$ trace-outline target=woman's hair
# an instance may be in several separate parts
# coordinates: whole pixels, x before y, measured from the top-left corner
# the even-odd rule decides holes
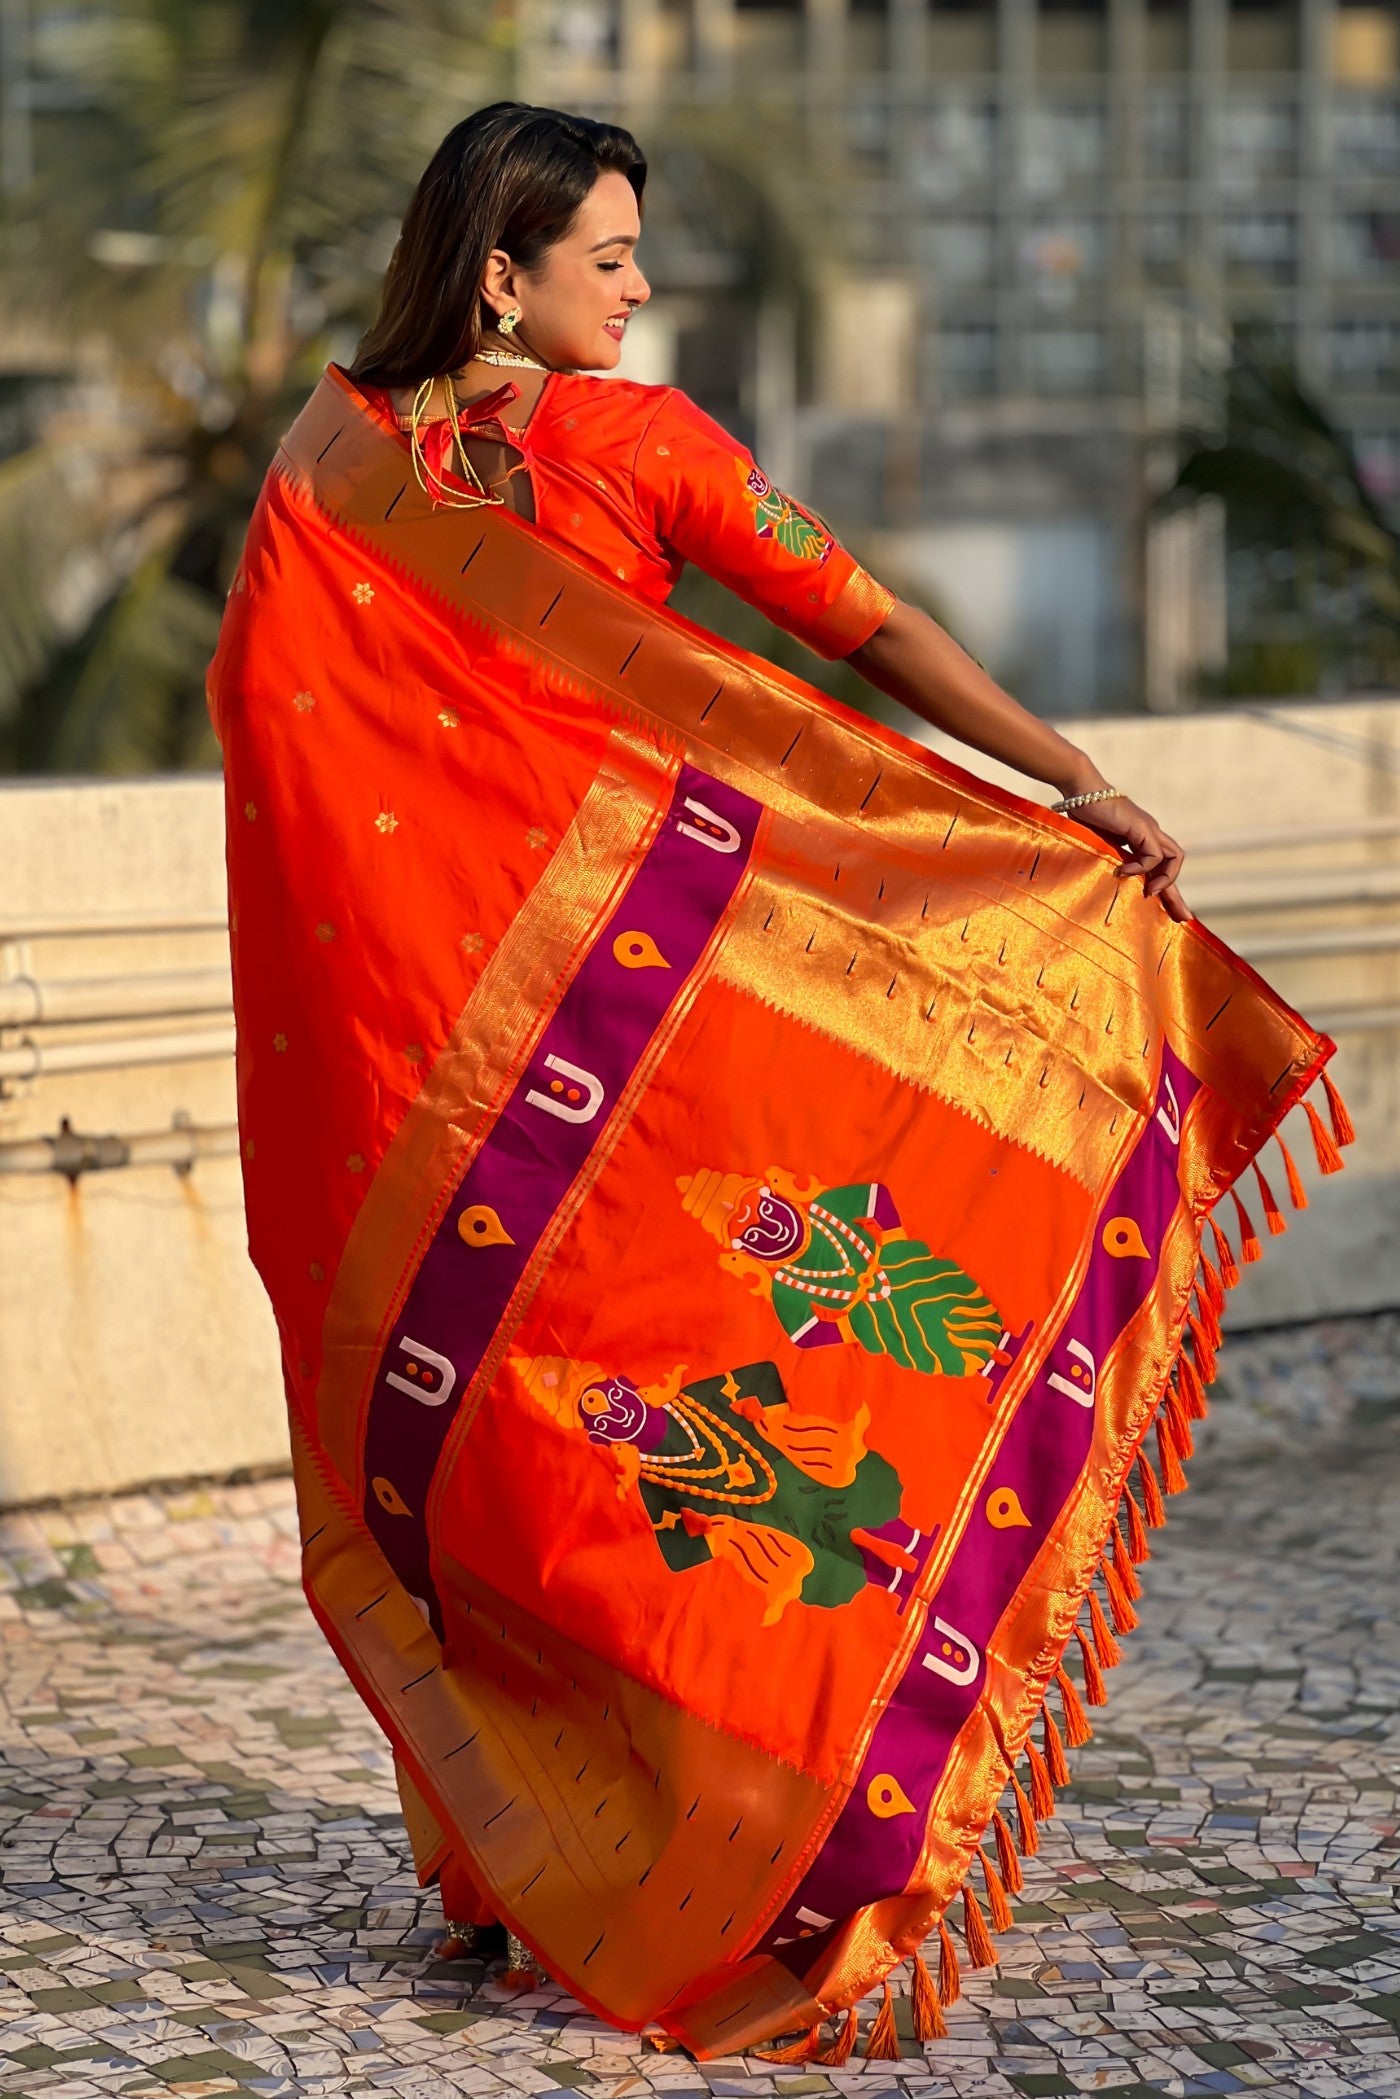
[[[632,135],[620,127],[544,108],[503,101],[478,111],[452,128],[434,154],[409,206],[385,279],[379,316],[361,341],[351,373],[355,379],[383,386],[407,385],[457,369],[477,351],[483,327],[496,318],[484,310],[479,291],[491,250],[502,249],[522,268],[533,269],[570,228],[580,207],[604,172],[622,173],[641,202],[647,170],[645,158]]]

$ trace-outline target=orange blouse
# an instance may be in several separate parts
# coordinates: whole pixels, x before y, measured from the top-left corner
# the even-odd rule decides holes
[[[665,602],[688,561],[698,566],[826,659],[844,658],[872,637],[891,612],[896,598],[856,563],[820,520],[774,488],[747,450],[676,388],[552,372],[528,420],[518,426],[509,421],[509,403],[519,392],[509,384],[462,414],[462,428],[498,429],[524,455],[539,529],[655,604]],[[452,484],[446,418],[422,426],[423,443],[431,469]],[[393,414],[386,393],[364,390],[385,416]]]

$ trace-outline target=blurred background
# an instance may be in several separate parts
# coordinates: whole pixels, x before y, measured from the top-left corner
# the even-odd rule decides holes
[[[679,385],[755,448],[773,478],[819,510],[877,574],[933,611],[1020,699],[1063,725],[1193,849],[1187,891],[1199,911],[1342,1046],[1337,1070],[1361,1131],[1349,1172],[1317,1190],[1309,1230],[1272,1245],[1231,1301],[1237,1326],[1400,1303],[1400,43],[1394,6],[1336,0],[0,0],[0,883],[0,1503],[282,1461],[286,1444],[272,1323],[245,1257],[234,1122],[218,754],[205,717],[202,680],[248,514],[273,447],[328,358],[346,359],[370,316],[407,196],[442,133],[472,107],[507,95],[624,121],[652,161],[642,255],[655,297],[628,333],[626,375]],[[884,704],[691,572],[674,603],[858,705]]]

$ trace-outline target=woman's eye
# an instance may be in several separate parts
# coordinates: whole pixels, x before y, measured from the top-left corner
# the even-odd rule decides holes
[[[598,266],[605,271],[617,271],[624,267],[622,261],[609,261]]]

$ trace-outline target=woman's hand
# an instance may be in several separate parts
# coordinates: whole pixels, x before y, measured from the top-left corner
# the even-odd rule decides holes
[[[1144,895],[1159,897],[1171,916],[1178,921],[1189,922],[1194,916],[1177,889],[1177,879],[1184,860],[1184,849],[1144,810],[1127,796],[1118,795],[1067,813],[1127,851],[1115,872],[1117,877],[1144,875]]]

